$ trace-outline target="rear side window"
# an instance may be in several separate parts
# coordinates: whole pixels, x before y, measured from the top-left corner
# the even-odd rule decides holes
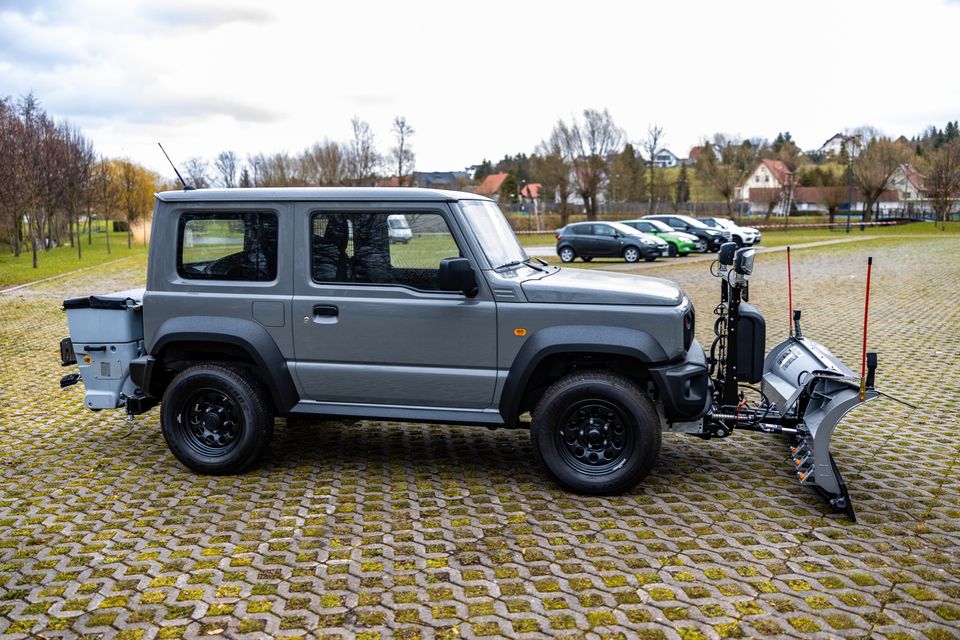
[[[344,213],[316,212],[311,219],[311,278],[318,283],[349,283],[399,285],[422,290],[439,290],[438,280],[440,260],[462,255],[443,217],[435,213]]]
[[[181,215],[178,229],[177,272],[182,278],[239,281],[270,281],[276,279],[277,269],[278,222],[277,214],[268,212],[192,212]]]

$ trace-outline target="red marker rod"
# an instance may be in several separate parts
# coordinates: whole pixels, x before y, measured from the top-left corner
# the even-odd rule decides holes
[[[791,258],[791,251],[788,245],[786,250],[787,254],[787,264],[788,286],[788,335],[793,336],[793,315],[792,292]]]
[[[870,292],[870,288],[872,265],[872,257],[868,257],[865,300],[863,328],[862,361],[861,359],[861,374],[860,397],[861,401],[865,400],[866,380],[866,367],[867,335]]]

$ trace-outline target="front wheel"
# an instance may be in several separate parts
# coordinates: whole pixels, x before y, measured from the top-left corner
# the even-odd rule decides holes
[[[677,257],[678,253],[678,250],[676,245],[672,243],[670,243],[668,247],[668,256],[671,257]]]
[[[634,487],[650,472],[658,456],[661,439],[659,420],[651,402],[632,381],[605,371],[571,374],[554,383],[546,392],[535,409],[531,431],[532,444],[537,458],[555,480],[564,487],[577,493],[603,495],[620,493]]]
[[[566,263],[570,263],[575,259],[576,255],[574,251],[571,247],[567,246],[560,249],[559,256],[562,262]]]
[[[626,262],[630,263],[634,263],[638,261],[640,257],[640,252],[638,248],[631,246],[629,246],[623,250],[623,257]]]
[[[189,367],[176,376],[165,391],[161,405],[161,420],[164,437],[171,451],[180,462],[195,472],[216,475],[240,473],[255,463],[267,446],[273,434],[273,412],[263,388],[253,377],[244,370],[209,364]]]

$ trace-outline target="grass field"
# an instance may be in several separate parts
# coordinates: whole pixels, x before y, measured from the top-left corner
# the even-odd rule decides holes
[[[145,256],[148,248],[138,243],[128,250],[124,233],[110,234],[111,253],[107,254],[105,233],[94,233],[92,244],[88,244],[86,236],[81,239],[83,252],[82,259],[78,259],[76,247],[62,246],[38,254],[38,268],[32,268],[32,255],[27,251],[16,257],[7,252],[0,254],[0,289],[30,282],[135,256]],[[872,228],[862,232],[855,225],[849,235],[845,232],[821,229],[795,229],[767,231],[763,233],[762,247],[774,247],[868,235],[882,238],[904,236],[960,238],[960,223],[950,223],[943,232],[933,224],[926,222],[895,226]],[[517,237],[523,246],[553,245],[555,241],[554,232],[537,234],[524,234]],[[438,247],[438,251],[430,252],[431,265],[434,257],[448,257],[451,253]],[[394,251],[403,252],[406,246],[393,246]],[[421,260],[416,260],[416,266],[424,266]],[[403,264],[408,267],[415,265]]]
[[[136,243],[128,250],[126,233],[110,233],[110,253],[107,253],[106,235],[102,233],[94,233],[91,245],[85,235],[82,239],[82,259],[78,259],[77,248],[66,245],[38,252],[38,265],[35,270],[32,265],[32,255],[28,248],[17,258],[10,252],[0,253],[0,289],[12,286],[35,281],[73,271],[91,267],[134,256],[147,254],[147,247]]]

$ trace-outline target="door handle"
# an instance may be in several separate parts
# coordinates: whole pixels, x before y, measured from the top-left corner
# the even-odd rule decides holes
[[[315,305],[313,308],[313,312],[314,316],[321,317],[337,317],[339,312],[337,306],[333,305]]]

